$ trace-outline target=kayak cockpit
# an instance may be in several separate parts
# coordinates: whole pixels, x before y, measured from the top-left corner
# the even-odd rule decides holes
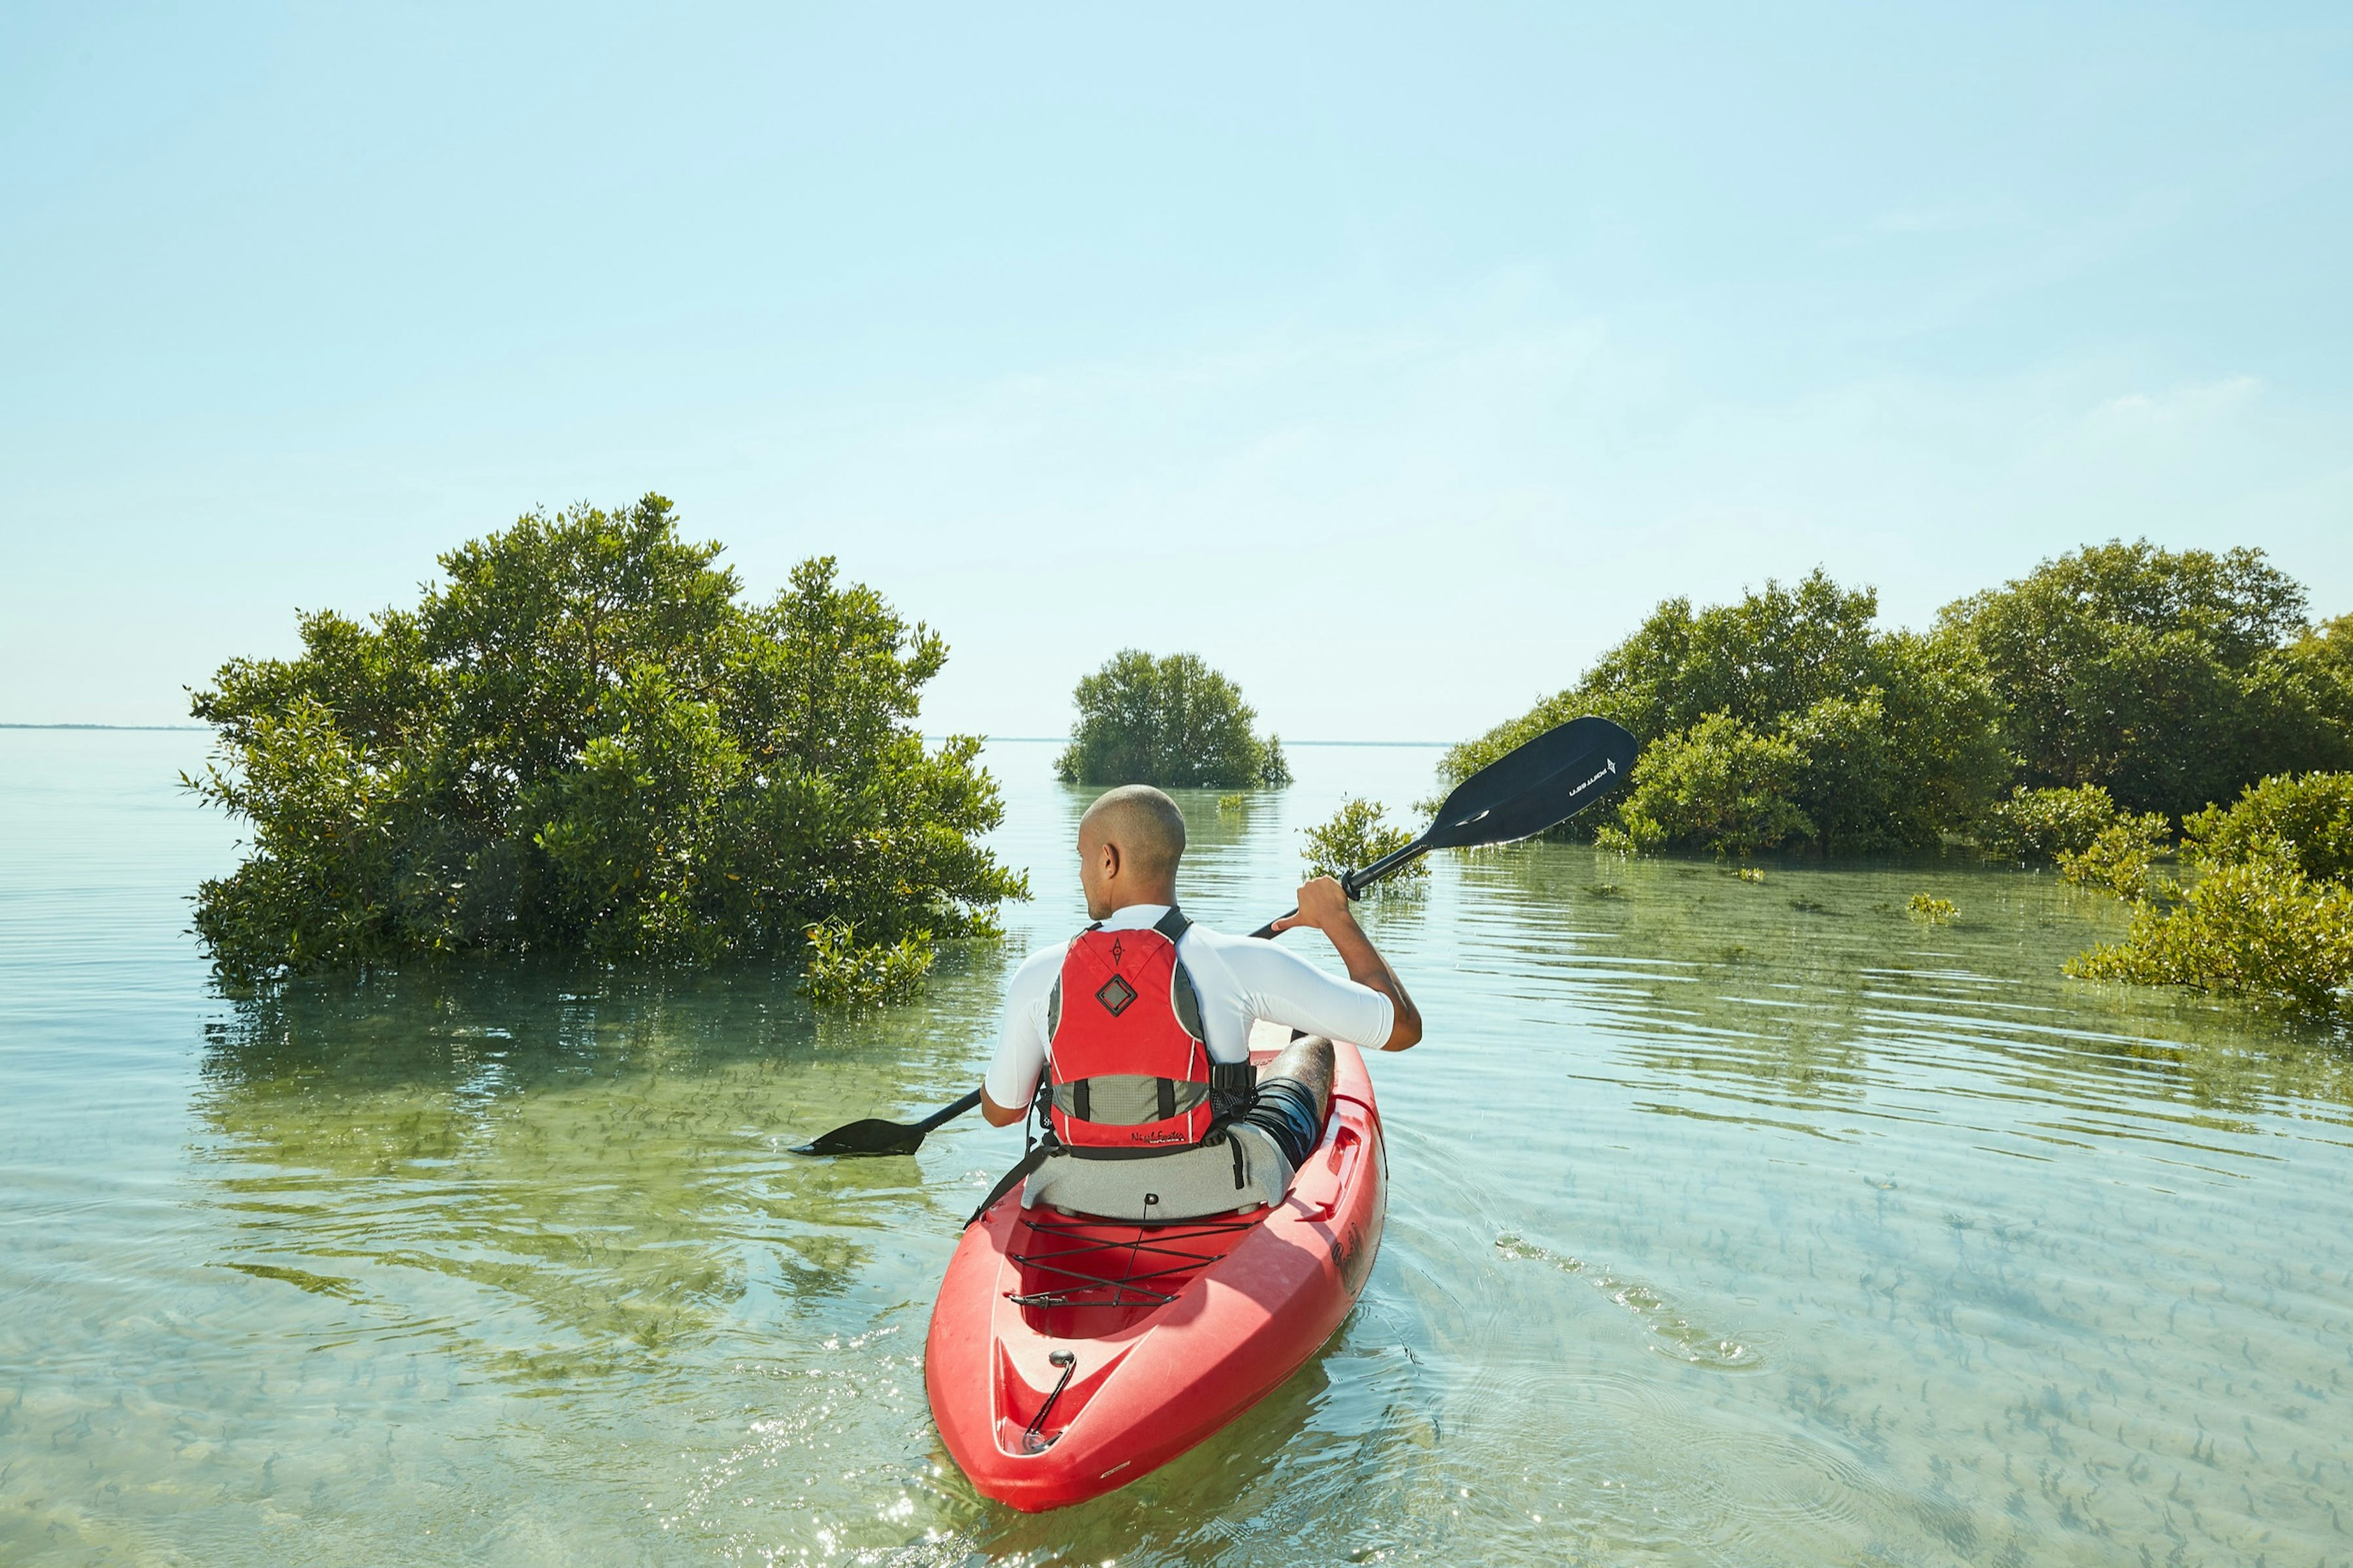
[[[1051,1209],[1030,1208],[1021,1211],[1008,1258],[1018,1266],[1017,1289],[1008,1294],[1033,1332],[1057,1339],[1103,1339],[1139,1325],[1174,1300],[1195,1277],[1229,1253],[1269,1213],[1265,1208],[1234,1215],[1149,1224],[1066,1215]]]

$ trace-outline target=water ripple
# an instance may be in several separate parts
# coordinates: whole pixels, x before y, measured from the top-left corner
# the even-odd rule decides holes
[[[811,1129],[943,1103],[973,1081],[1011,960],[1075,920],[1067,839],[1086,795],[1050,782],[1051,746],[992,748],[1011,806],[999,847],[1036,873],[1038,903],[1008,910],[1008,942],[950,952],[925,1006],[845,1023],[814,1018],[776,973],[683,978],[545,969],[303,984],[259,1005],[214,995],[185,933],[187,889],[228,862],[227,834],[169,785],[200,736],[0,738],[0,1561],[1145,1563],[2344,1561],[2353,1460],[2353,1256],[2341,1196],[2353,1178],[2353,1059],[2342,1046],[2194,999],[2066,983],[2066,954],[2115,931],[2115,908],[2043,878],[1947,865],[1770,867],[1761,886],[1702,863],[1612,860],[1567,846],[1440,858],[1422,893],[1364,908],[1430,1021],[1422,1048],[1375,1061],[1392,1164],[1388,1233],[1359,1307],[1325,1352],[1215,1442],[1095,1504],[1030,1521],[975,1497],[931,1431],[919,1362],[931,1297],[966,1206],[1018,1142],[968,1118],[907,1159],[823,1163],[784,1152]],[[1301,828],[1356,792],[1400,802],[1426,795],[1428,753],[1301,748],[1302,784],[1233,812],[1190,796],[1192,912],[1244,930],[1289,903]],[[1901,913],[1915,890],[1953,900],[1960,918],[1930,931]]]

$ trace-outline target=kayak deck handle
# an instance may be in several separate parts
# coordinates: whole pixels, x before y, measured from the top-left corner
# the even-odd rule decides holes
[[[1069,1384],[1075,1370],[1075,1353],[1063,1350],[1057,1350],[1050,1353],[1049,1363],[1061,1369],[1060,1377],[1041,1404],[1023,1433],[1023,1451],[1031,1454],[1043,1453],[1053,1440],[1041,1438],[1042,1429],[1055,1405]]]

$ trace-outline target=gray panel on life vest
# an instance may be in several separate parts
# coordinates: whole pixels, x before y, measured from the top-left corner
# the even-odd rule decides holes
[[[1171,992],[1172,1008],[1180,1025],[1193,1040],[1206,1042],[1200,1005],[1197,990],[1185,965],[1180,960],[1172,965]]]
[[[1083,1121],[1102,1125],[1134,1126],[1162,1120],[1161,1079],[1152,1075],[1115,1074],[1098,1075],[1087,1080],[1089,1103]],[[1174,1084],[1174,1113],[1187,1114],[1209,1098],[1209,1084],[1178,1079]],[[1054,1084],[1051,1098],[1055,1109],[1068,1116],[1078,1117],[1077,1081]]]
[[[1197,1145],[1146,1158],[1091,1161],[1067,1152],[1050,1156],[1026,1179],[1024,1204],[1047,1205],[1083,1214],[1129,1220],[1190,1219],[1278,1204],[1288,1192],[1293,1173],[1270,1138],[1257,1128],[1243,1124],[1227,1129],[1228,1142]],[[1234,1149],[1242,1152],[1243,1184],[1236,1186]]]

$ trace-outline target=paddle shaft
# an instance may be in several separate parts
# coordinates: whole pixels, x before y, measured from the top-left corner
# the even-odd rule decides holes
[[[1364,890],[1380,879],[1402,868],[1429,852],[1432,847],[1426,835],[1360,869],[1344,872],[1338,879],[1343,890],[1352,901],[1360,898]],[[1250,933],[1252,938],[1271,940],[1277,935],[1276,925],[1282,920],[1289,920],[1299,912],[1295,906],[1286,914]]]
[[[914,1125],[925,1133],[974,1109],[980,1103],[983,1090],[976,1089]]]

